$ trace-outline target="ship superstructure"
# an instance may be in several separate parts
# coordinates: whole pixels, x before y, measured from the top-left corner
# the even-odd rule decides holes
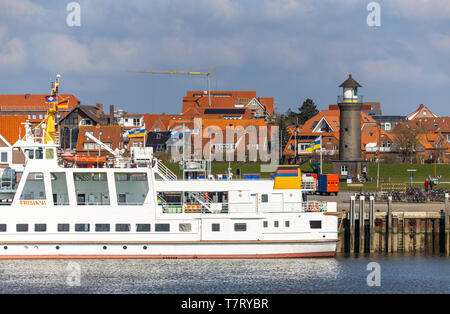
[[[22,151],[27,158],[23,173],[17,174],[11,169],[0,178],[10,179],[8,187],[0,195],[0,258],[251,258],[325,256],[334,256],[337,238],[337,224],[336,203],[307,201],[305,193],[316,187],[302,182],[299,166],[280,166],[271,180],[215,180],[211,179],[181,180],[159,160],[153,157],[151,148],[139,148],[130,160],[124,160],[116,155],[113,163],[91,160],[91,168],[80,168],[75,161],[68,166],[66,162],[78,157],[58,157],[58,147],[51,138],[42,140],[34,137],[31,127],[26,125],[27,135],[15,144],[14,148]]]

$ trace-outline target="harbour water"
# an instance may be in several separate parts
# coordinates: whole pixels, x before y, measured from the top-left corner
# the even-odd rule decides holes
[[[309,259],[224,260],[24,260],[0,261],[0,293],[47,293],[83,293],[90,294],[98,293],[113,294],[118,293],[133,294],[137,293],[192,294],[272,294],[288,294],[333,293],[344,294],[367,293],[450,293],[450,258],[433,256],[391,255],[377,255],[353,257],[339,255],[335,258]],[[367,266],[374,262],[379,266],[379,285],[369,285],[367,280],[373,280],[373,270]]]

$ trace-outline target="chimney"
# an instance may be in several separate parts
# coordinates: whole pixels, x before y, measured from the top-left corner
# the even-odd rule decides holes
[[[98,109],[96,113],[97,117],[101,118],[100,117],[102,116],[103,112],[103,104],[99,103],[96,103],[96,106]]]
[[[114,109],[114,105],[110,105],[109,111],[110,113],[110,125],[115,125],[116,123],[115,124]]]

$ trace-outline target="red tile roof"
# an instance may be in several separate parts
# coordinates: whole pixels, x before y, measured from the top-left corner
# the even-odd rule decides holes
[[[27,121],[27,116],[0,116],[0,134],[12,145],[21,137],[25,136],[25,127],[21,124]]]

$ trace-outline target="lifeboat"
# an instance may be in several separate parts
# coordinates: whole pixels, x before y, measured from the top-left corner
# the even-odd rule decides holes
[[[65,160],[74,162],[78,164],[87,164],[85,165],[94,164],[101,164],[106,163],[106,157],[102,156],[91,156],[75,155],[68,153],[62,153],[60,157]]]

